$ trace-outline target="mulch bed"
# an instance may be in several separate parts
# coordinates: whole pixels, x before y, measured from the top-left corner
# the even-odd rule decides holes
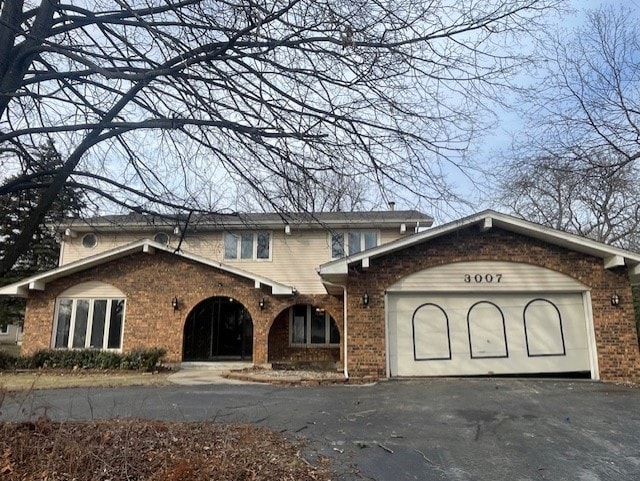
[[[240,370],[233,370],[225,374],[224,377],[232,379],[283,385],[322,385],[343,384],[347,382],[342,373],[331,371],[285,370],[274,370],[257,367],[253,367]]]
[[[302,458],[299,446],[287,440],[282,434],[257,426],[237,424],[197,423],[183,423],[122,419],[85,422],[54,422],[47,420],[16,423],[0,423],[0,479],[5,481],[42,480],[95,480],[110,481],[139,480],[162,481],[202,481],[206,480],[227,481],[261,480],[324,481],[331,479],[331,474],[325,466],[315,467]]]

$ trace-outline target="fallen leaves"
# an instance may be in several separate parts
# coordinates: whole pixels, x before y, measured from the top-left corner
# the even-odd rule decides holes
[[[242,424],[186,423],[118,419],[101,421],[56,423],[46,420],[24,423],[0,423],[0,477],[5,481],[29,480],[87,480],[118,481],[122,480],[175,481],[182,480],[199,481],[210,480],[229,481],[233,480],[258,481],[280,480],[285,481],[327,481],[331,475],[326,469],[313,466],[300,456],[299,448],[290,442],[281,434],[265,428]]]

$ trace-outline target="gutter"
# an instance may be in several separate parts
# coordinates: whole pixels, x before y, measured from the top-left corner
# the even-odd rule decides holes
[[[347,345],[348,341],[348,334],[347,311],[347,288],[345,285],[333,283],[324,279],[322,283],[329,285],[342,288],[343,290],[343,343],[344,347],[343,356],[343,372],[345,379],[349,379],[348,368],[348,349]]]

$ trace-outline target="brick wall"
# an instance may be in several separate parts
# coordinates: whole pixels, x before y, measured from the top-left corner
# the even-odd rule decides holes
[[[269,335],[268,343],[269,347],[268,358],[269,363],[283,361],[289,362],[302,361],[312,361],[316,362],[327,361],[332,361],[336,362],[340,360],[341,349],[338,347],[298,347],[289,345],[289,315],[288,311],[284,311],[277,316],[273,323]]]
[[[34,291],[30,294],[25,315],[25,334],[22,348],[25,355],[51,346],[56,298],[66,289],[79,283],[90,281],[100,281],[110,284],[124,292],[127,298],[124,331],[123,350],[128,351],[135,348],[164,347],[167,351],[167,361],[179,362],[182,358],[184,324],[190,311],[200,302],[214,296],[231,297],[242,303],[247,309],[252,319],[254,335],[253,350],[253,360],[255,364],[265,364],[268,358],[268,334],[273,320],[292,305],[309,303],[327,309],[341,327],[342,323],[342,299],[327,295],[307,296],[272,296],[265,289],[255,289],[253,281],[163,252],[157,252],[153,255],[138,253],[49,283],[43,292]],[[174,311],[171,302],[175,295],[179,298],[179,309]],[[258,304],[261,297],[266,299],[264,310],[260,310]]]
[[[626,269],[604,270],[602,259],[575,252],[534,239],[495,228],[483,233],[476,227],[469,227],[442,237],[372,260],[369,269],[351,268],[348,281],[348,368],[352,376],[385,376],[385,328],[384,299],[385,289],[406,276],[424,269],[449,263],[480,260],[521,262],[548,268],[569,275],[591,288],[595,335],[597,346],[600,375],[603,380],[640,380],[640,357],[630,289]],[[622,299],[618,308],[611,306],[610,297],[615,290]],[[371,299],[368,307],[362,307],[361,295],[367,291]]]
[[[43,292],[32,291],[27,304],[22,352],[29,353],[51,346],[52,331],[56,297],[67,288],[78,283],[95,280],[110,284],[122,290],[127,297],[123,350],[148,347],[163,347],[167,349],[169,361],[178,362],[182,359],[182,341],[184,324],[189,313],[199,302],[214,296],[233,297],[246,307],[252,319],[254,329],[253,360],[256,365],[266,363],[269,359],[298,360],[308,355],[313,361],[329,355],[333,360],[337,354],[343,363],[343,349],[290,349],[288,345],[288,326],[285,310],[296,304],[310,304],[327,310],[336,321],[342,336],[343,318],[342,298],[328,295],[271,296],[266,290],[255,289],[253,281],[163,252],[152,255],[139,253],[49,283]],[[469,228],[372,260],[368,270],[352,269],[348,278],[349,301],[348,310],[349,320],[348,363],[351,376],[385,376],[384,289],[407,275],[427,268],[454,262],[482,260],[523,262],[548,268],[567,274],[590,287],[599,364],[601,378],[609,380],[640,380],[640,359],[629,283],[625,268],[605,270],[600,259],[495,228],[483,233],[476,228]],[[616,290],[621,298],[620,308],[611,307],[610,296]],[[368,307],[361,306],[361,294],[369,292],[370,302]],[[174,311],[170,302],[176,295],[180,301],[180,310]],[[259,310],[258,303],[263,296],[267,301],[264,310]]]

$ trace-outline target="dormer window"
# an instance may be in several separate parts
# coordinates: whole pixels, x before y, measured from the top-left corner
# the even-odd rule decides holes
[[[270,232],[239,232],[237,233],[229,232],[224,233],[224,260],[271,260],[271,236]]]
[[[331,238],[331,255],[333,259],[340,258],[349,255],[353,255],[365,250],[378,246],[378,237],[376,231],[361,231],[355,230],[353,231],[333,232]]]

